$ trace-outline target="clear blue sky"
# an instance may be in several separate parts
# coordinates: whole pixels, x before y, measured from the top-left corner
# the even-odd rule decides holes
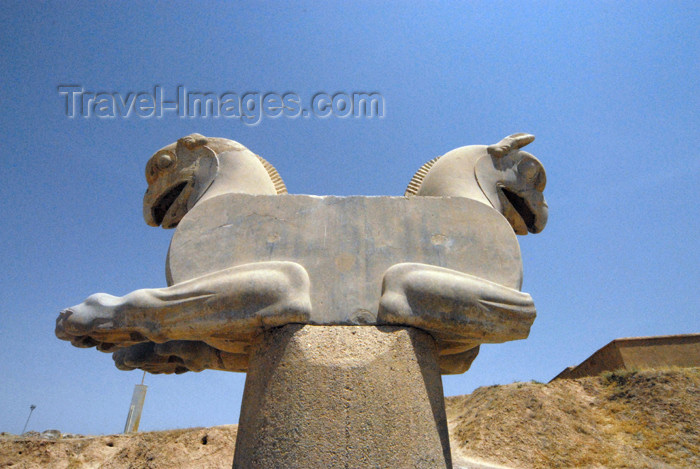
[[[543,162],[548,172],[549,225],[543,233],[520,238],[525,274],[524,290],[533,295],[539,313],[528,340],[484,347],[469,373],[444,378],[446,395],[464,394],[479,386],[534,379],[545,381],[617,337],[700,332],[699,271],[700,86],[700,5],[696,2],[488,2],[458,4],[346,2],[338,5],[162,2],[154,3],[5,2],[0,12],[1,61],[0,218],[0,431],[20,432],[32,403],[38,406],[27,429],[88,433],[116,433],[122,431],[132,391],[142,373],[117,371],[108,353],[75,348],[53,336],[58,311],[100,291],[121,295],[138,288],[164,286],[164,261],[172,231],[146,227],[141,215],[145,162],[156,149],[192,132],[237,140],[274,163],[292,193],[351,195],[400,195],[416,169],[430,158],[467,144],[490,144],[513,132],[530,132],[538,139],[527,148]],[[231,118],[181,118],[172,113],[159,118],[67,118],[58,85],[77,84],[87,90],[122,93],[149,91],[157,84],[172,98],[178,85],[210,92],[295,92],[306,101],[317,92],[380,92],[386,103],[382,119],[302,118],[264,119],[255,127]],[[148,391],[141,428],[147,430],[237,423],[245,375],[207,371],[176,376],[146,376]]]

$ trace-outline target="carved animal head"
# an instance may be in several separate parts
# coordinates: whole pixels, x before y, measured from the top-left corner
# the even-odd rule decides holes
[[[537,233],[543,230],[547,222],[548,208],[543,193],[546,183],[546,175],[543,165],[531,154],[520,149],[533,141],[535,136],[523,133],[508,136],[494,145],[486,146],[480,145],[461,147],[426,163],[414,176],[404,195],[445,196],[457,196],[470,198],[490,205],[504,215],[517,234]]]
[[[248,188],[257,186],[269,188],[268,192],[280,194],[287,192],[284,183],[273,166],[237,142],[221,138],[208,138],[198,134],[191,134],[157,151],[149,160],[146,166],[146,178],[148,185],[143,202],[143,216],[148,225],[174,229],[184,216],[202,197],[218,179],[225,180],[221,185],[226,185],[220,192],[254,192]],[[263,188],[259,193],[265,193]]]
[[[507,137],[496,144],[487,147],[487,152],[490,157],[484,157],[477,161],[475,169],[476,178],[482,190],[493,206],[503,214],[513,227],[517,234],[538,233],[544,229],[548,218],[548,207],[542,193],[546,185],[546,173],[540,161],[531,154],[519,149],[536,139],[533,135],[519,133]]]

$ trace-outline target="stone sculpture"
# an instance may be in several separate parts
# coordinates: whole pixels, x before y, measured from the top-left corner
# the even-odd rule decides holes
[[[123,349],[114,356],[118,367],[131,369],[127,364],[137,360],[143,369],[152,372],[169,372],[200,371],[205,368],[244,370],[247,355],[232,356],[225,340],[217,340],[217,334],[227,337],[250,336],[261,326],[271,327],[294,322],[304,322],[310,309],[308,276],[302,266],[288,262],[260,262],[228,268],[177,285],[168,279],[169,288],[137,290],[121,298],[100,293],[91,296],[84,302],[62,312],[58,318],[56,335],[79,347],[94,347],[107,352]],[[144,197],[144,219],[151,226],[176,227],[186,213],[198,203],[222,194],[238,193],[257,194],[285,194],[286,187],[274,168],[266,161],[236,142],[193,134],[156,152],[146,165],[146,178],[149,186]],[[223,310],[237,311],[235,315],[228,315],[223,323],[208,318],[221,314]],[[206,343],[215,344],[216,349],[210,349]]]
[[[547,181],[544,167],[534,156],[519,149],[534,141],[534,136],[522,132],[507,137],[496,144],[488,146],[475,145],[458,148],[431,160],[422,166],[411,180],[405,192],[405,196],[464,197],[491,206],[505,217],[517,234],[538,233],[545,227],[548,217],[548,207],[542,194]],[[432,332],[438,339],[455,334],[459,337],[479,336],[479,331],[468,331],[481,311],[497,312],[506,316],[517,316],[521,324],[534,321],[535,309],[530,295],[519,292],[522,281],[515,287],[496,283],[465,273],[429,265],[404,263],[393,266],[385,273],[378,318],[381,323],[409,325]],[[464,354],[449,358],[462,360],[453,370],[464,372],[478,353],[478,345]],[[442,358],[443,371],[448,359]],[[487,231],[491,226],[484,224]]]
[[[269,163],[237,142],[193,134],[154,153],[146,167],[147,191],[144,197],[144,219],[149,225],[175,229],[166,264],[167,288],[141,289],[120,297],[99,293],[59,314],[55,335],[76,345],[112,352],[118,369],[141,369],[154,373],[178,373],[208,369],[248,372],[234,467],[295,467],[302,454],[317,466],[341,459],[354,468],[371,455],[379,466],[450,467],[449,449],[439,374],[466,372],[482,344],[526,338],[536,313],[531,296],[522,292],[522,266],[516,234],[538,233],[545,227],[548,211],[542,194],[547,180],[541,162],[521,148],[535,140],[530,134],[514,134],[491,146],[478,145],[459,148],[426,163],[414,176],[403,197],[348,197],[289,195],[279,174]],[[370,444],[357,453],[343,451],[334,439],[344,439],[346,445],[365,445],[351,438],[349,428],[367,428],[367,415],[383,413],[387,403],[366,404],[369,413],[328,415],[339,412],[338,402],[352,403],[347,390],[376,393],[382,379],[405,380],[396,399],[415,402],[414,414],[433,415],[435,427],[427,421],[386,443],[393,450],[377,453]],[[316,414],[326,423],[327,444],[317,441],[320,430],[305,422],[306,436],[299,436],[300,424]],[[290,385],[301,376],[316,391],[313,400]],[[386,354],[407,360],[406,376],[398,373]],[[320,344],[329,349],[357,350],[355,359],[343,353],[320,353]],[[384,432],[397,423],[386,416],[376,425]],[[421,442],[435,447],[427,457]],[[290,376],[280,371],[288,366],[295,370]],[[346,427],[328,427],[345,419]],[[330,408],[317,402],[324,395]],[[329,381],[329,373],[345,377]],[[312,456],[305,444],[317,448]]]
[[[229,246],[212,244],[184,253],[185,259],[173,259],[179,248],[177,232],[167,262],[168,288],[138,290],[120,298],[105,294],[95,294],[81,304],[61,312],[57,324],[57,335],[81,347],[95,346],[102,351],[113,352],[116,363],[120,369],[141,368],[154,373],[196,371],[208,368],[245,372],[249,339],[261,329],[290,323],[407,325],[430,331],[441,344],[443,372],[464,372],[475,356],[479,342],[511,340],[525,337],[536,312],[530,296],[520,292],[521,271],[517,241],[493,235],[504,235],[500,221],[474,203],[471,211],[482,210],[470,225],[478,224],[483,245],[501,243],[511,250],[498,253],[512,261],[503,275],[489,278],[495,269],[494,260],[477,256],[473,239],[462,253],[453,252],[460,264],[468,264],[463,258],[478,257],[479,275],[451,268],[449,259],[439,265],[385,262],[380,300],[375,312],[369,303],[352,318],[328,315],[311,319],[312,310],[308,272],[302,263],[279,261],[241,263],[231,259],[228,267],[213,271],[210,264]],[[175,228],[189,211],[211,199],[230,197],[235,194],[264,195],[286,194],[286,187],[274,167],[236,142],[193,134],[156,152],[145,167],[149,186],[144,199],[144,218],[149,225]],[[416,174],[407,189],[406,196],[460,197],[487,204],[504,215],[516,233],[540,232],[547,220],[547,206],[542,195],[546,179],[543,167],[535,157],[519,149],[535,138],[526,134],[515,134],[492,146],[466,146],[426,163]],[[474,317],[486,311],[502,317],[501,323],[514,317],[521,330],[511,333],[495,330],[492,336],[473,329],[489,325],[475,323]],[[193,261],[187,255],[204,259],[209,271],[196,277],[172,279],[173,264],[186,264],[180,271],[191,270]],[[347,201],[345,208],[357,216],[368,209],[366,203],[357,208],[357,198],[338,198],[334,205]],[[244,196],[217,202],[250,207],[252,202]],[[338,264],[355,263],[348,249],[334,260]],[[431,246],[451,242],[439,232],[430,239]],[[289,209],[304,210],[301,203]],[[459,206],[451,210],[464,211],[467,207]],[[265,247],[276,244],[265,239]],[[426,205],[423,209],[439,211]],[[254,232],[253,237],[267,234]]]
[[[538,233],[545,227],[548,217],[548,207],[542,194],[546,184],[546,175],[543,165],[532,155],[519,149],[534,141],[534,136],[522,133],[517,133],[505,138],[496,144],[485,147],[478,145],[462,147],[427,162],[414,176],[405,192],[406,196],[414,195],[447,197],[451,196],[464,197],[490,205],[505,216],[517,234]]]

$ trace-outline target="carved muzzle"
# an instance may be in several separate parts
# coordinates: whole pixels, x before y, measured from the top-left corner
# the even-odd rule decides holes
[[[484,193],[495,208],[500,211],[513,227],[516,234],[540,233],[546,225],[548,217],[548,207],[543,194],[546,183],[546,172],[541,162],[531,154],[520,149],[534,140],[534,135],[519,133],[507,137],[496,144],[487,147],[487,154],[478,161],[475,169],[478,182]]]
[[[198,134],[194,134],[183,138],[157,152],[151,157],[146,166],[146,176],[148,187],[143,200],[143,216],[147,224],[151,226],[161,226],[166,229],[175,227],[211,184],[217,172],[218,162],[215,152],[206,146],[206,138]]]
[[[546,175],[543,165],[532,155],[521,150],[514,156],[519,161],[510,169],[503,172],[503,179],[497,183],[497,192],[501,206],[501,211],[511,224],[517,234],[523,235],[529,233],[539,233],[545,228],[548,218],[548,207],[543,194],[546,183]]]

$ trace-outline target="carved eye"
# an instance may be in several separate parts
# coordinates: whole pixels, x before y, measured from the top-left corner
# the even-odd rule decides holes
[[[165,169],[171,166],[174,162],[174,156],[168,153],[163,153],[159,155],[158,154],[157,160],[156,158],[155,165],[156,165],[158,169]]]
[[[526,158],[521,161],[518,165],[518,172],[523,175],[524,178],[531,181],[537,177],[539,173],[539,165],[533,159]]]

